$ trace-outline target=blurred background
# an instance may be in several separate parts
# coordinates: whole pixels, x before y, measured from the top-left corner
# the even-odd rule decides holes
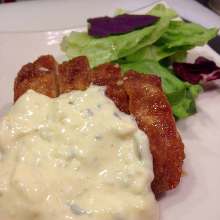
[[[220,0],[195,0],[205,6],[214,11],[218,14],[220,14]],[[0,0],[0,3],[10,3],[14,2],[27,1],[35,1],[33,0]],[[40,0],[43,1],[45,0]]]
[[[81,27],[86,25],[86,18],[90,17],[108,15],[113,16],[116,9],[124,9],[128,11],[134,11],[138,9],[143,9],[155,3],[160,2],[159,0],[79,0],[5,0],[0,0],[1,4],[0,5],[0,32],[12,32],[35,31],[69,29]],[[164,0],[167,4],[175,10],[183,19],[197,23],[198,23],[206,27],[220,27],[220,15],[218,15],[220,0]]]
[[[214,11],[218,14],[220,14],[220,0],[195,0],[205,6]],[[29,1],[35,1],[33,0],[0,0],[0,3],[10,3],[14,2]],[[40,0],[43,1],[45,0]]]

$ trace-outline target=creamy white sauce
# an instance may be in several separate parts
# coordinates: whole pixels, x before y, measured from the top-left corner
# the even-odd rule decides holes
[[[90,219],[99,220],[158,220],[158,207],[150,187],[153,177],[152,160],[146,135],[138,128],[134,119],[130,116],[119,111],[111,100],[104,95],[104,87],[91,86],[85,91],[75,91],[65,94],[53,99],[29,90],[16,102],[9,112],[0,122],[0,220],[66,220],[77,219],[86,220]]]

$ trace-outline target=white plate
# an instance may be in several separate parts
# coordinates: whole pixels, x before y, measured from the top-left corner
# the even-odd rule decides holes
[[[220,173],[218,169],[220,168],[220,86],[217,89],[201,94],[197,100],[198,113],[184,120],[178,122],[177,125],[182,135],[185,146],[186,159],[185,160],[184,169],[187,175],[183,177],[181,182],[177,189],[169,192],[159,201],[161,212],[161,220],[208,220],[220,220],[219,198],[220,194]],[[53,54],[57,59],[62,59],[63,55],[59,48],[59,43],[63,36],[69,32],[69,30],[64,31],[43,32],[27,33],[4,33],[0,34],[0,42],[1,46],[0,55],[0,87],[1,91],[0,106],[0,115],[7,111],[13,100],[13,82],[15,77],[21,66],[36,59],[39,56],[43,54]],[[205,55],[214,59],[220,66],[220,57],[207,46],[200,48],[194,49],[189,56],[190,61],[199,55]]]

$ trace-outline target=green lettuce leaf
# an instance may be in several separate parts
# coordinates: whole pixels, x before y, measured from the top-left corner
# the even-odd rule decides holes
[[[177,13],[172,9],[171,8],[167,8],[164,4],[158,4],[154,6],[147,14],[160,17],[169,17],[170,19],[178,17]]]
[[[178,119],[184,118],[191,115],[195,113],[196,111],[195,99],[202,90],[201,86],[199,85],[192,85],[188,83],[186,83],[177,78],[170,70],[162,66],[157,62],[152,60],[144,60],[146,61],[142,61],[133,63],[121,64],[122,71],[124,72],[130,69],[143,73],[153,74],[158,76],[161,77],[163,89],[172,107],[173,112],[174,116]]]
[[[169,67],[175,62],[186,62],[187,55],[187,51],[177,51],[176,53],[159,61],[159,62],[162,66]]]
[[[171,10],[164,7],[160,9],[166,16],[162,16],[155,24],[145,28],[128,33],[115,36],[111,36],[104,38],[95,38],[89,35],[85,32],[73,32],[68,36],[64,37],[61,43],[61,48],[66,54],[70,59],[77,56],[84,55],[88,57],[91,66],[93,67],[103,63],[108,62],[114,61],[134,53],[140,49],[147,46],[151,45],[157,41],[164,33],[167,29],[169,25],[171,19],[174,16],[173,11],[171,14]],[[151,12],[151,14],[155,13],[155,8]],[[158,8],[156,11],[159,11]]]
[[[183,21],[171,21],[165,33],[161,36],[159,40],[152,45],[147,46],[124,58],[124,62],[134,62],[147,59],[152,59],[158,61],[175,54],[178,52],[184,52],[196,46],[200,46],[206,44],[210,40],[216,36],[218,32],[218,29],[214,28],[207,29],[197,24],[191,23],[187,23]]]
[[[162,36],[156,43],[155,45],[160,47],[164,49],[171,50],[171,49],[175,51],[179,48],[186,47],[191,47],[200,46],[206,44],[209,40],[213,38],[217,35],[218,29],[216,28],[212,28],[208,29],[203,27],[200,25],[193,23],[189,23],[182,21],[171,21],[166,31]]]

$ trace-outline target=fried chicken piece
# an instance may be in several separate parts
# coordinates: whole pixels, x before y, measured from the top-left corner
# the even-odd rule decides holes
[[[119,109],[119,110],[128,114],[129,114],[128,103],[128,96],[123,86],[123,81],[120,68],[118,64],[114,64],[106,63],[108,64],[104,64],[100,65],[92,70],[90,74],[90,78],[93,84],[102,86],[106,86],[106,90],[105,94],[112,100]]]
[[[59,65],[58,72],[58,82],[60,94],[72,91],[73,90],[85,90],[90,84],[89,74],[90,70],[89,63],[87,57],[83,56],[78,57],[74,58],[71,60],[63,63]]]
[[[103,86],[107,85],[113,82],[116,82],[121,79],[121,73],[120,66],[117,64],[106,63],[98,66],[91,71],[90,76],[91,81],[96,85]]]
[[[106,96],[107,96],[113,101],[120,111],[121,111],[128,114],[130,113],[129,110],[129,98],[123,86],[123,83],[121,86],[120,82],[122,81],[116,81],[118,82],[107,85],[106,91],[105,92]]]
[[[89,86],[91,81],[94,85],[106,86],[106,95],[113,100],[117,107],[122,111],[129,114],[133,114],[138,124],[139,128],[143,130],[149,138],[150,144],[150,148],[152,153],[155,178],[152,184],[152,189],[157,197],[159,194],[175,187],[179,182],[182,171],[182,165],[184,157],[183,143],[176,129],[175,123],[170,106],[161,88],[161,83],[159,77],[148,75],[143,75],[130,70],[125,77],[121,76],[120,66],[112,64],[102,64],[91,71],[87,58],[82,56],[73,59],[58,66],[56,62],[52,56],[42,56],[37,60],[22,67],[15,80],[14,95],[15,100],[27,90],[31,89],[51,97],[56,97],[60,94],[74,90],[84,90]]]
[[[177,186],[180,180],[182,172],[182,166],[184,158],[184,147],[179,134],[176,128],[175,121],[173,117],[171,108],[162,90],[160,80],[157,76],[140,74],[133,71],[129,71],[124,78],[124,86],[129,98],[129,108],[130,112],[135,118],[138,124],[139,128],[143,130],[147,135],[149,139],[151,152],[152,152],[155,178],[152,183],[152,189],[157,196],[164,192]]]
[[[42,56],[37,59],[34,63],[29,63],[23,66],[19,72],[15,80],[14,87],[14,101],[15,101],[23,94],[29,89],[32,89],[38,92],[48,96],[51,97],[56,97],[58,94],[58,89],[57,85],[56,72],[58,64],[57,63],[53,57],[49,55],[45,55],[47,56]]]

